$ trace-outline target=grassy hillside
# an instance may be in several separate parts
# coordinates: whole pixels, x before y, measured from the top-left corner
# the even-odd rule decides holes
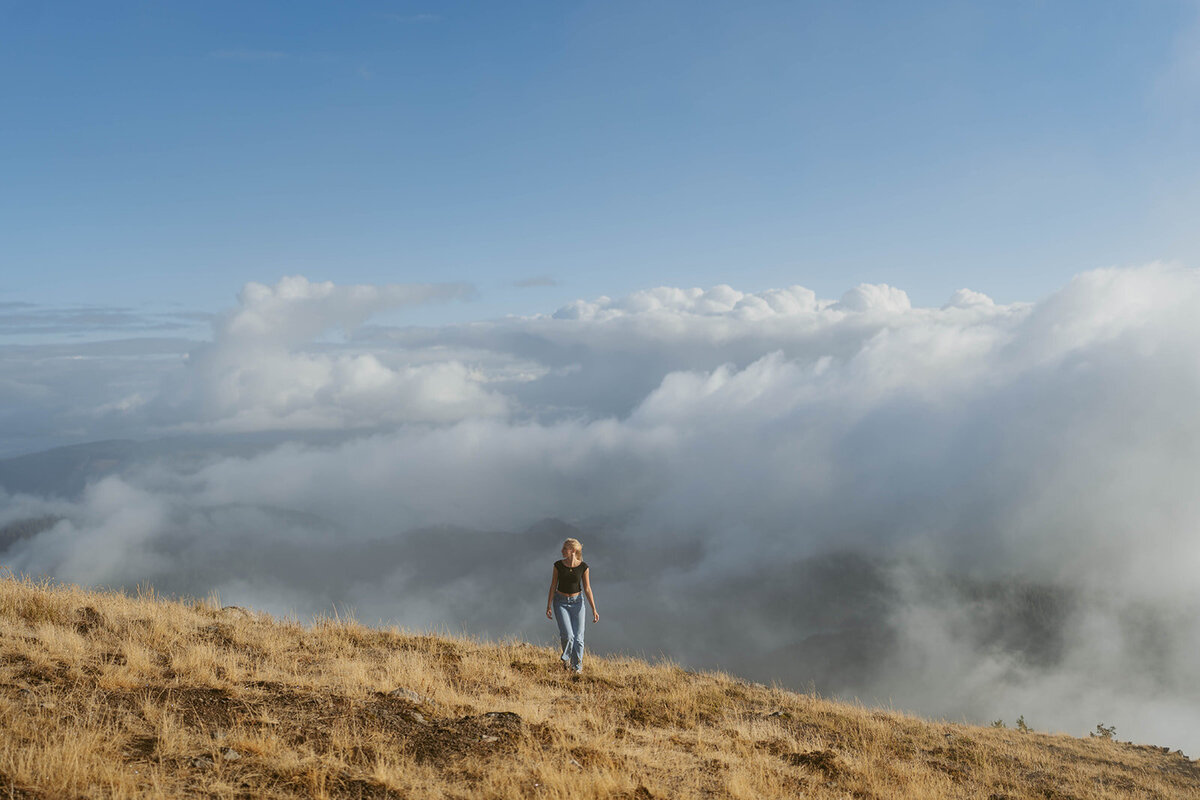
[[[0,579],[0,797],[43,798],[152,796],[410,798],[896,798],[1200,798],[1200,766],[1179,754],[1111,741],[934,722],[756,685],[717,673],[697,673],[627,658],[588,658],[586,675],[574,679],[557,669],[556,652],[524,643],[496,644],[375,629],[335,619],[308,626],[216,605],[88,591]]]

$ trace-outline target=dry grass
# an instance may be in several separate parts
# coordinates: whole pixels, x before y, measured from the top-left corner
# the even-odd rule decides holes
[[[558,670],[555,652],[523,643],[488,643],[373,629],[350,621],[326,620],[310,627],[202,602],[188,603],[0,579],[0,797],[43,798],[160,796],[366,798],[624,798],[975,798],[984,799],[1200,798],[1200,766],[1181,756],[1118,742],[932,722],[742,682],[727,676],[621,658],[589,658],[585,677],[576,680]]]

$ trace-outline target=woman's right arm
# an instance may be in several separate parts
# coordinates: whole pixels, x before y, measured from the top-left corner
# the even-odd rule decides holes
[[[557,569],[552,566],[552,575],[547,602],[546,615],[548,619],[552,619],[553,617],[552,607],[553,597],[557,582]]]

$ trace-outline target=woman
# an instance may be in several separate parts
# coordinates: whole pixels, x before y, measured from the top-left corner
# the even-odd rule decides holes
[[[561,560],[555,562],[546,611],[546,617],[556,619],[563,649],[561,657],[562,667],[580,675],[582,671],[582,659],[584,648],[584,617],[583,594],[586,593],[588,603],[592,610],[593,623],[599,620],[592,593],[588,565],[582,561],[582,545],[577,539],[569,538],[563,543]]]

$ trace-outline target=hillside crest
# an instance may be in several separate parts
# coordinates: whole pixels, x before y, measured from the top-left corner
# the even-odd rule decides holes
[[[497,643],[368,627],[352,621],[326,618],[310,626],[205,601],[184,601],[6,579],[0,581],[0,796],[28,798],[88,797],[423,798],[861,798],[979,798],[983,800],[1200,797],[1200,766],[1177,752],[1107,740],[936,722],[741,681],[722,673],[699,673],[625,657],[588,658],[581,679],[562,673],[553,650],[520,642]]]

